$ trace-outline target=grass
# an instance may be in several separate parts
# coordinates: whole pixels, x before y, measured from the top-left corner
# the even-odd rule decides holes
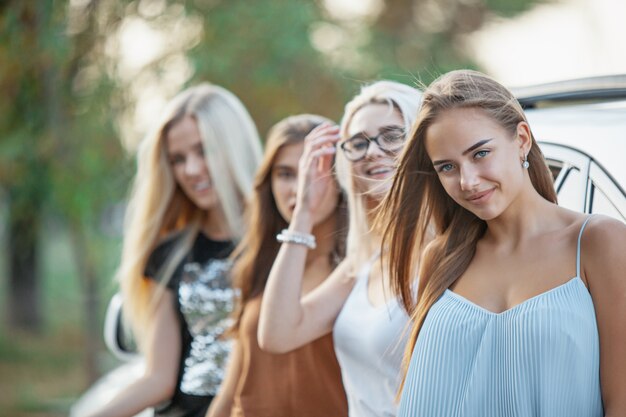
[[[69,327],[60,331],[37,336],[4,331],[0,346],[0,373],[3,377],[0,381],[0,416],[14,417],[27,416],[66,416],[70,405],[84,388],[86,383],[83,367],[84,354],[81,341],[82,335],[74,328]]]

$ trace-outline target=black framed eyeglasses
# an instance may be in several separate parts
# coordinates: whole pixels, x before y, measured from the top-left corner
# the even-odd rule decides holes
[[[366,155],[372,141],[384,152],[390,154],[395,154],[402,148],[406,139],[406,132],[404,128],[397,126],[389,126],[380,128],[380,133],[372,138],[362,133],[356,135],[341,143],[340,146],[348,160],[355,162],[363,159]]]

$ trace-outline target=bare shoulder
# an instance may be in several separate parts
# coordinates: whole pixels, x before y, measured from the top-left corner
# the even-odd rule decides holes
[[[581,269],[591,289],[595,286],[601,285],[608,280],[618,280],[622,281],[626,273],[626,224],[616,219],[601,215],[594,215],[589,221],[583,233],[581,240]]]
[[[594,215],[589,221],[583,233],[581,244],[587,253],[592,253],[598,255],[613,253],[626,254],[626,224],[616,219],[602,215]]]

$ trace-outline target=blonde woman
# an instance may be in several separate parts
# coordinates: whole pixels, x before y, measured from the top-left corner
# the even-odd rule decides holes
[[[465,70],[445,74],[428,87],[416,125],[402,156],[396,177],[383,209],[388,226],[385,235],[394,287],[412,316],[413,330],[406,352],[407,364],[399,416],[567,417],[626,416],[626,327],[623,319],[626,315],[626,224],[600,215],[591,217],[559,207],[550,174],[521,107],[509,90],[482,73]],[[412,294],[413,254],[424,245],[424,236],[434,224],[438,234],[422,253],[418,296]]]
[[[141,352],[145,355],[146,365],[145,374],[92,416],[131,416],[149,407],[154,407],[156,416],[203,416],[222,381],[224,361],[230,347],[220,337],[228,323],[226,319],[231,311],[233,292],[230,287],[228,257],[243,230],[242,215],[244,202],[252,190],[254,172],[261,157],[260,141],[254,123],[243,105],[233,94],[218,86],[203,84],[184,91],[173,99],[151,133],[143,140],[138,151],[138,168],[125,219],[126,228],[121,263],[118,274],[124,301],[125,315],[130,321]]]
[[[287,227],[294,211],[298,178],[300,174],[299,161],[304,149],[304,138],[315,128],[322,125],[331,126],[330,121],[320,116],[304,114],[286,118],[275,125],[268,134],[264,159],[257,174],[253,197],[250,204],[250,225],[235,253],[237,259],[233,269],[233,282],[240,295],[233,332],[235,339],[235,346],[229,362],[229,370],[219,394],[211,406],[207,417],[251,417],[290,416],[309,417],[328,416],[341,417],[347,415],[347,405],[339,367],[333,350],[332,335],[326,335],[285,354],[268,353],[259,348],[257,336],[258,320],[265,287],[271,267],[280,247],[274,237]],[[313,290],[324,280],[343,257],[345,249],[345,203],[335,179],[331,176],[315,218],[312,232],[317,244],[308,252],[305,264],[302,290],[304,294]]]
[[[380,81],[363,88],[360,94],[347,104],[341,127],[321,126],[313,130],[305,140],[305,149],[301,164],[297,199],[287,234],[309,237],[320,206],[320,201],[327,191],[332,159],[336,154],[337,176],[348,197],[350,222],[348,236],[347,257],[318,288],[302,296],[303,275],[309,248],[297,240],[283,242],[271,272],[262,305],[259,330],[259,339],[262,347],[274,352],[288,352],[332,332],[348,400],[350,416],[394,416],[396,411],[394,399],[398,387],[402,348],[400,337],[408,318],[389,289],[388,279],[380,263],[379,251],[381,243],[380,231],[372,227],[375,210],[385,195],[395,170],[397,153],[403,148],[406,135],[418,110],[421,96],[418,90],[396,82]]]

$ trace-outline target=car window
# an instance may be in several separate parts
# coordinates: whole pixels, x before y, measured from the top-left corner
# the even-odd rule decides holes
[[[545,142],[540,142],[540,146],[544,154],[554,180],[555,188],[557,192],[559,205],[575,211],[586,212],[587,204],[587,194],[589,185],[588,178],[589,174],[590,158],[585,154],[573,148],[568,147],[553,143]]]
[[[591,212],[605,214],[616,218],[623,221],[626,219],[626,194],[615,178],[612,177],[600,166],[595,162],[591,164],[589,174],[591,180],[590,199],[590,206]]]
[[[547,142],[539,142],[554,180],[555,188],[557,192],[559,205],[579,212],[604,214],[613,217],[622,221],[626,221],[626,193],[623,185],[612,175],[610,170],[600,164],[590,156],[573,148]]]
[[[554,160],[547,160],[548,166],[550,171],[552,175],[553,181],[557,184],[561,183],[557,181],[559,175],[562,171],[564,165],[562,162]]]
[[[580,211],[583,209],[584,203],[584,197],[585,189],[580,184],[586,184],[579,169],[572,166],[569,167],[563,167],[559,177],[561,177],[560,183],[556,184],[558,196],[558,201],[559,205],[573,210]]]
[[[591,208],[591,212],[610,216],[626,222],[626,217],[620,213],[617,208],[605,194],[602,190],[594,186],[592,193]]]

